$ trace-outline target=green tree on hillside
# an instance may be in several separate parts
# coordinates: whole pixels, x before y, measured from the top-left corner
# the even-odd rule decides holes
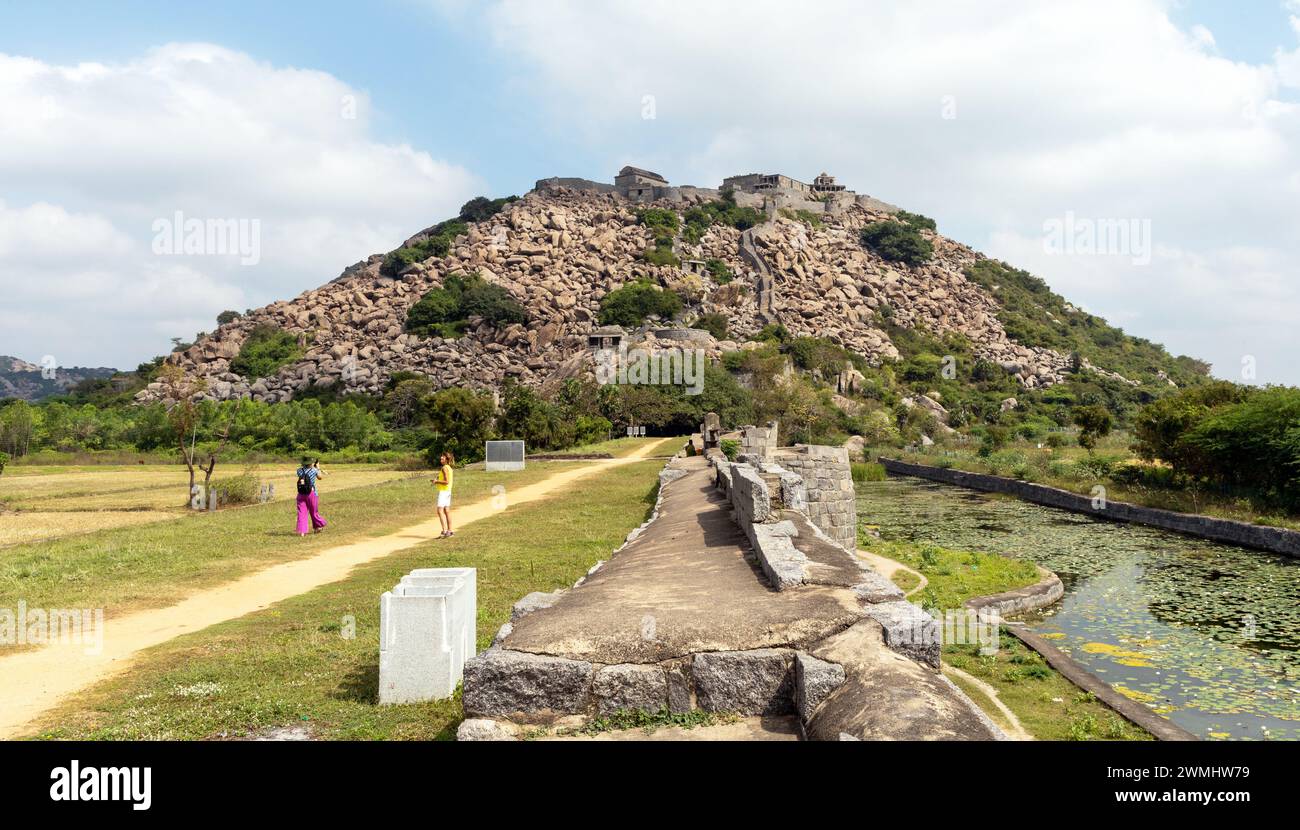
[[[298,362],[306,351],[299,345],[297,336],[272,324],[263,323],[257,325],[247,336],[241,346],[239,353],[230,363],[230,370],[250,380],[269,377],[275,374],[281,367]]]
[[[495,327],[526,323],[529,318],[524,309],[504,287],[486,281],[478,271],[467,274],[452,273],[445,278],[442,286],[434,288],[424,294],[419,301],[408,310],[405,326],[407,331],[424,336],[457,337],[463,332],[466,322],[474,316]]]
[[[863,228],[860,234],[863,244],[870,248],[887,261],[897,261],[913,266],[921,265],[932,257],[934,251],[931,242],[923,237],[915,226],[891,220],[873,222]]]
[[[1113,421],[1110,413],[1105,407],[1098,405],[1092,405],[1075,409],[1071,416],[1075,425],[1079,427],[1078,443],[1091,454],[1096,445],[1097,438],[1107,436],[1111,429]]]
[[[653,315],[665,320],[672,320],[683,309],[679,295],[646,281],[636,281],[622,286],[610,292],[600,301],[599,322],[603,325],[618,325],[629,328],[640,326],[646,318]]]

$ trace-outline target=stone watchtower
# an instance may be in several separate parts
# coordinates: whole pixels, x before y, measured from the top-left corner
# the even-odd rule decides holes
[[[622,168],[615,177],[614,181],[616,191],[627,198],[635,200],[652,200],[669,185],[668,181],[657,173],[628,165]]]

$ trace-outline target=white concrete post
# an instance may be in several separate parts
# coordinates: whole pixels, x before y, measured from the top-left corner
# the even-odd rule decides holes
[[[406,576],[390,591],[381,596],[381,610],[379,700],[381,704],[416,702],[450,697],[461,680],[465,662],[476,654],[476,568],[446,568],[442,569],[416,569]]]

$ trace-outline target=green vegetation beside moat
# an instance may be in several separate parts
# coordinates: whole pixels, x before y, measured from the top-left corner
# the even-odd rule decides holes
[[[1038,740],[1151,740],[1150,734],[1128,722],[1090,694],[1079,689],[1013,636],[1000,631],[996,652],[981,654],[981,643],[951,643],[943,645],[942,662],[992,686],[1001,702],[1015,714],[1022,727]],[[901,563],[924,576],[928,584],[909,598],[936,615],[962,608],[967,600],[1035,584],[1040,578],[1034,563],[987,553],[954,550],[934,545],[878,539],[863,530],[859,534],[859,548]],[[1008,723],[983,690],[958,675],[950,677],[1000,725],[1007,729]],[[901,569],[894,574],[894,582],[906,592],[915,588],[917,577]]]

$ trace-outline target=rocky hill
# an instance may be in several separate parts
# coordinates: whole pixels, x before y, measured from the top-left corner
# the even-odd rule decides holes
[[[552,179],[454,238],[446,254],[413,262],[391,277],[380,273],[385,257],[379,253],[346,269],[339,278],[290,300],[275,302],[223,326],[168,361],[209,379],[209,397],[283,401],[312,385],[366,393],[379,392],[393,372],[410,371],[427,375],[438,385],[496,386],[509,376],[531,386],[591,370],[587,334],[597,327],[601,298],[622,285],[644,277],[680,294],[686,302],[681,321],[716,312],[728,318],[728,340],[720,342],[701,330],[691,334],[714,356],[739,348],[768,322],[783,324],[793,336],[827,337],[875,364],[898,359],[899,351],[888,332],[898,327],[964,335],[974,356],[1000,365],[1028,390],[1060,382],[1072,365],[1068,349],[1047,347],[1059,333],[1098,321],[1059,300],[1032,307],[1033,325],[1050,329],[1041,337],[1008,336],[1009,298],[984,268],[982,285],[971,270],[986,259],[973,249],[928,230],[921,231],[934,248],[929,261],[913,266],[885,260],[860,240],[862,227],[889,218],[896,209],[870,199],[842,201],[822,215],[778,209],[778,203],[750,193],[736,194],[766,213],[768,220],[747,231],[715,223],[692,245],[679,232],[672,245],[682,264],[653,265],[643,256],[655,243],[655,233],[639,216],[648,207],[681,213],[717,198],[718,191],[675,187],[669,198],[637,202],[607,188],[565,186]],[[472,317],[462,337],[418,337],[403,328],[409,308],[450,274],[474,272],[507,290],[529,313],[530,323],[494,327]],[[267,324],[296,335],[303,355],[268,378],[245,378],[230,369],[250,331]],[[1167,382],[1170,358],[1154,346],[1159,356],[1139,367],[1148,377],[1125,377],[1127,383]],[[655,321],[636,336],[653,346],[656,335],[681,337]],[[159,398],[162,386],[153,383],[136,396],[141,402]],[[713,259],[725,265],[733,280],[702,266]],[[1119,378],[1116,368],[1093,356],[1097,371]],[[437,226],[407,239],[404,248],[428,239]],[[1027,320],[1024,303],[1017,300],[1016,326]]]
[[[116,374],[117,370],[105,367],[94,368],[78,367],[56,367],[53,378],[44,377],[42,366],[9,356],[0,356],[0,399],[15,398],[33,401],[64,393],[83,380],[109,378]]]

